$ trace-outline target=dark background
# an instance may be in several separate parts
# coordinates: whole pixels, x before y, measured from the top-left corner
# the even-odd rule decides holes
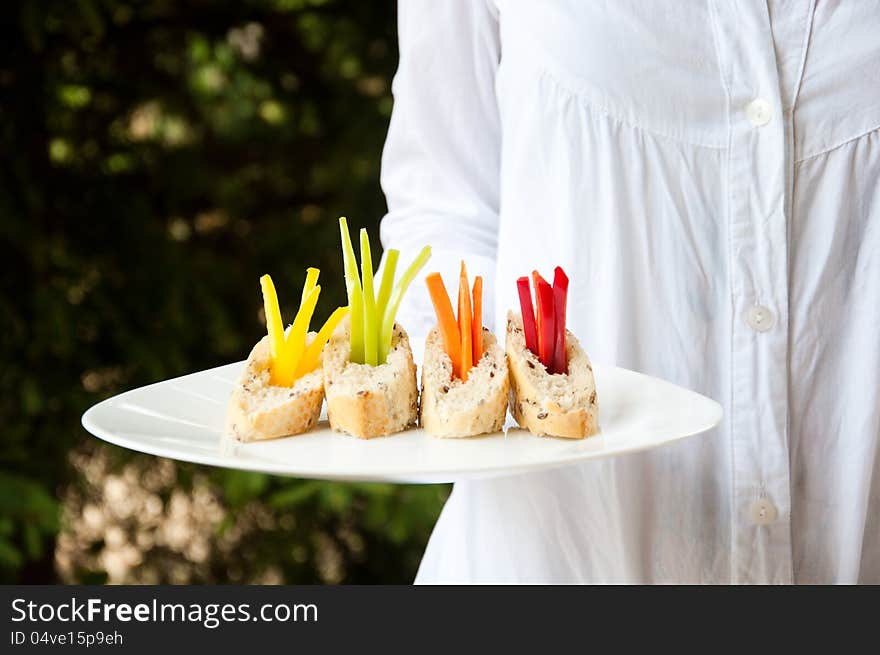
[[[282,296],[299,293],[306,265],[321,267],[323,292],[315,323],[344,301],[336,218],[347,214],[353,230],[366,225],[378,243],[377,224],[385,209],[378,178],[381,149],[392,105],[390,83],[397,61],[394,3],[332,0],[155,0],[149,1],[59,0],[5,3],[0,14],[0,240],[2,247],[0,412],[0,582],[409,582],[448,488],[319,483],[180,464],[129,452],[98,442],[79,427],[80,414],[93,403],[129,388],[241,359],[264,331],[258,277],[271,272]]]

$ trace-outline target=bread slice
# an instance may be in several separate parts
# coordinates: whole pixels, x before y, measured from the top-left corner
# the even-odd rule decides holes
[[[299,434],[312,428],[318,422],[323,400],[323,380],[321,367],[297,379],[291,387],[270,385],[270,349],[268,335],[255,345],[247,359],[244,370],[232,393],[227,412],[225,431],[227,435],[239,441],[248,442],[271,439]],[[315,333],[309,333],[308,341],[314,338]]]
[[[452,362],[444,349],[439,329],[435,328],[427,335],[421,377],[420,425],[433,436],[450,438],[474,436],[501,430],[506,420],[509,388],[507,357],[495,338],[487,328],[483,327],[483,355],[477,364],[470,370],[467,382],[452,377]]]
[[[579,439],[598,433],[598,410],[594,377],[589,359],[576,338],[570,331],[566,331],[566,352],[568,368],[567,374],[549,374],[546,368],[533,353],[526,348],[521,316],[508,311],[506,343],[511,383],[510,405],[512,413],[519,425],[537,435]]]
[[[330,425],[335,430],[366,439],[396,433],[415,425],[417,417],[418,392],[416,382],[416,368],[407,334],[399,324],[394,325],[391,349],[384,364],[372,366],[350,362],[349,318],[340,323],[324,350],[323,357],[323,373]]]

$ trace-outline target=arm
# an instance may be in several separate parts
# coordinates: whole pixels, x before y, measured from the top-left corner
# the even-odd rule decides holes
[[[402,0],[399,4],[400,63],[392,88],[395,102],[382,160],[381,182],[389,206],[380,228],[383,247],[401,250],[400,264],[408,264],[424,244],[432,245],[432,257],[401,306],[399,320],[413,336],[423,337],[437,321],[423,279],[431,271],[439,271],[448,285],[456,288],[460,260],[464,258],[473,276],[484,276],[484,315],[491,323],[494,301],[495,250],[497,245],[500,143],[499,120],[494,88],[500,52],[497,20],[487,0]]]

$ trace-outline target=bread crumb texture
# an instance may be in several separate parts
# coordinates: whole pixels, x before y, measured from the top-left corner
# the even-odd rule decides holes
[[[313,428],[319,419],[323,398],[323,377],[320,365],[313,371],[297,379],[290,388],[270,384],[270,349],[268,335],[255,344],[246,362],[243,373],[234,388],[230,399],[225,426],[225,436],[244,442],[271,439],[299,434]],[[311,342],[316,333],[310,332],[306,342]]]
[[[420,411],[420,422],[423,428],[431,434],[440,437],[462,437],[475,436],[502,430],[506,419],[509,386],[507,356],[489,330],[483,327],[483,352],[481,358],[469,371],[467,383],[452,376],[452,362],[443,347],[439,329],[435,327],[426,338],[424,359],[422,369],[422,389]]]
[[[408,337],[400,324],[395,324],[392,335],[392,346],[385,363],[375,366],[350,362],[349,318],[340,323],[323,352],[323,365],[324,387],[328,405],[328,417],[332,429],[362,438],[371,438],[396,433],[415,425],[418,411],[418,391],[416,381],[416,370]]]

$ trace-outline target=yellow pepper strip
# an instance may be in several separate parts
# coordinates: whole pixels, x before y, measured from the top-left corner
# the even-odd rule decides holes
[[[391,249],[386,252],[385,261],[381,283],[376,303],[376,312],[379,322],[382,320],[392,291],[396,268],[400,252],[396,249]]]
[[[260,278],[263,297],[267,328],[270,344],[270,380],[272,384],[278,384],[278,374],[279,368],[284,368],[284,361],[287,354],[283,325],[276,291],[271,276],[267,274]]]
[[[318,365],[320,356],[324,346],[330,338],[341,320],[348,314],[349,307],[338,307],[327,320],[318,332],[314,339],[306,348],[297,368],[297,378],[313,371]]]
[[[346,218],[342,216],[339,220],[342,243],[344,266],[344,273],[350,309],[350,361],[354,363],[364,363],[364,343],[363,332],[364,328],[363,311],[363,297],[358,272],[357,261],[351,241]]]
[[[406,270],[394,290],[382,318],[379,348],[379,362],[384,363],[390,350],[396,313],[404,294],[415,277],[431,256],[431,246],[425,246]]]
[[[315,288],[320,272],[318,268],[309,267],[307,270],[306,280],[305,281],[301,298],[300,308],[301,308],[310,292]]]
[[[363,286],[364,318],[364,363],[375,367],[378,363],[378,336],[379,330],[377,322],[371,249],[367,230],[363,228],[360,233],[361,278]]]
[[[313,288],[298,312],[287,336],[285,345],[289,356],[285,360],[285,368],[279,372],[279,386],[291,386],[295,380],[299,362],[304,352],[306,334],[320,294],[321,288],[319,284]]]

